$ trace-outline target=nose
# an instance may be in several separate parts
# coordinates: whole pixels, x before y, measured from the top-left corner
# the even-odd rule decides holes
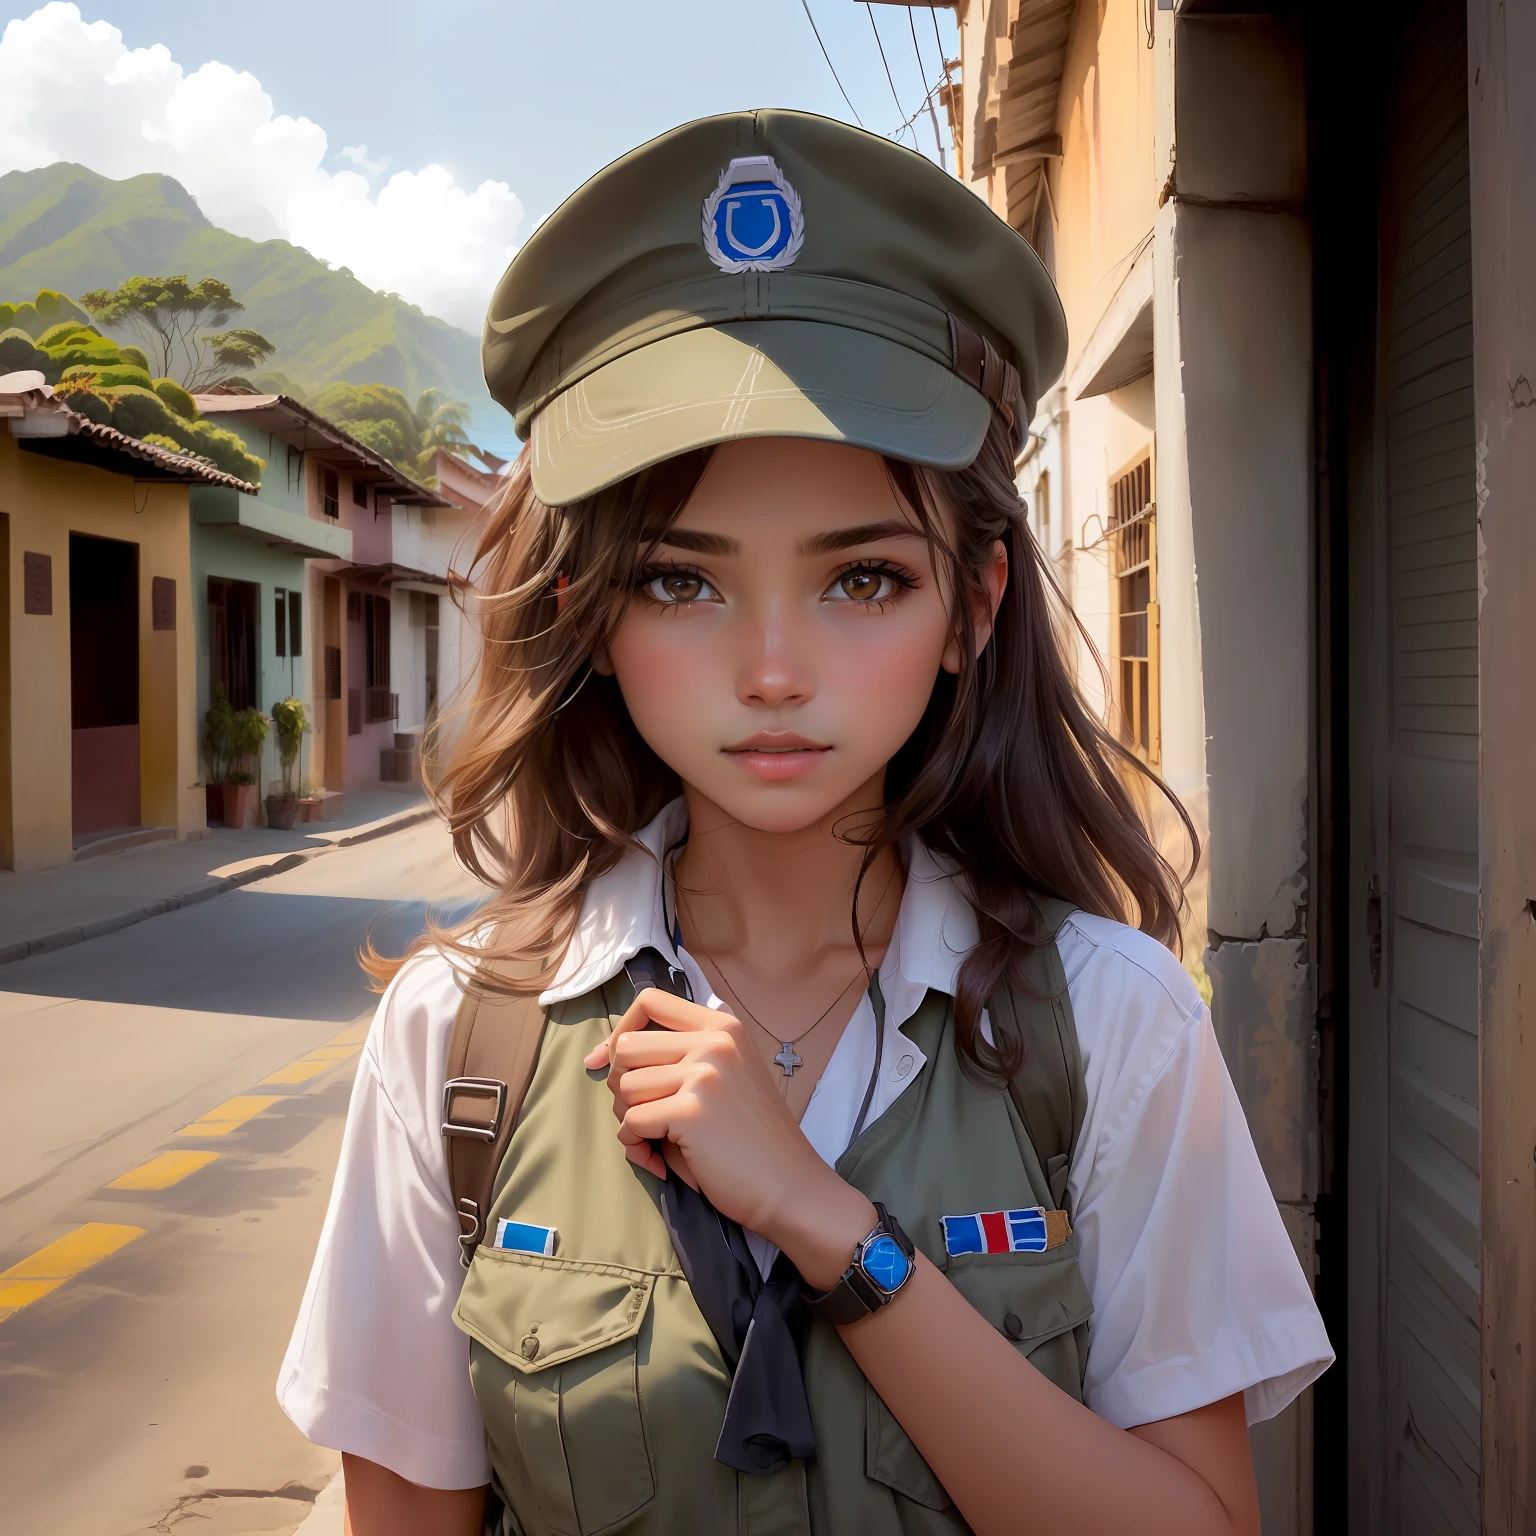
[[[776,709],[804,704],[815,694],[815,679],[808,646],[784,604],[775,601],[747,622],[747,650],[737,678],[737,696],[743,704],[762,709]]]

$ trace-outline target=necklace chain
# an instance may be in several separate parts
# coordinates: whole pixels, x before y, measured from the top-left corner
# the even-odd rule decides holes
[[[702,959],[707,960],[720,977],[737,1005],[749,1020],[772,1039],[779,1042],[781,1049],[772,1060],[780,1067],[784,1079],[783,1090],[787,1095],[789,1080],[804,1062],[793,1047],[825,1021],[861,976],[867,979],[871,974],[866,964],[843,987],[821,1015],[792,1038],[787,1039],[761,1022],[746,1004],[737,987],[716,958],[707,952],[696,941],[694,948]],[[876,908],[882,907],[890,886],[889,880]],[[686,909],[686,899],[679,888],[678,895],[681,905]]]

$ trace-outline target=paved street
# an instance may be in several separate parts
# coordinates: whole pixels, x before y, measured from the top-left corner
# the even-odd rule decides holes
[[[365,933],[398,948],[421,926],[424,904],[461,911],[478,889],[453,866],[443,830],[434,822],[336,852],[271,879],[95,940],[0,968],[0,1493],[3,1536],[137,1536],[148,1532],[227,1536],[290,1532],[309,1514],[339,1459],[306,1444],[278,1413],[272,1388],[326,1205],[357,1050],[373,1003],[354,954]]]

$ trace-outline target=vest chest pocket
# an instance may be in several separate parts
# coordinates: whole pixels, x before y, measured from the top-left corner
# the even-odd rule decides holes
[[[945,1275],[976,1311],[1052,1382],[1080,1402],[1083,1360],[1072,1334],[1092,1315],[1093,1305],[1078,1264],[1078,1238],[1074,1233],[1063,1246],[1046,1252],[951,1256]],[[882,1399],[871,1386],[867,1389],[866,1474],[932,1511],[949,1510],[951,1498]]]
[[[477,1251],[454,1314],[458,1326],[495,1358],[494,1362],[471,1362],[475,1389],[493,1447],[514,1443],[545,1523],[562,1536],[593,1536],[627,1517],[655,1496],[655,1483],[640,1412],[637,1373],[637,1340],[655,1286],[655,1274],[615,1265],[482,1248]]]

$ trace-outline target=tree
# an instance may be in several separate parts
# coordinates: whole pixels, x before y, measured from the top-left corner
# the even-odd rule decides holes
[[[203,391],[223,383],[240,382],[239,375],[262,364],[277,349],[263,335],[251,329],[219,329],[245,308],[226,283],[211,277],[190,286],[185,275],[130,278],[118,289],[84,293],[79,302],[105,326],[125,328],[143,340],[163,376],[176,378],[189,392]]]
[[[470,407],[434,386],[422,391],[413,407],[401,390],[380,384],[357,385],[340,383],[326,387],[313,402],[314,409],[414,478],[430,483],[433,456],[439,449],[466,456],[483,457],[480,449],[469,439]]]

